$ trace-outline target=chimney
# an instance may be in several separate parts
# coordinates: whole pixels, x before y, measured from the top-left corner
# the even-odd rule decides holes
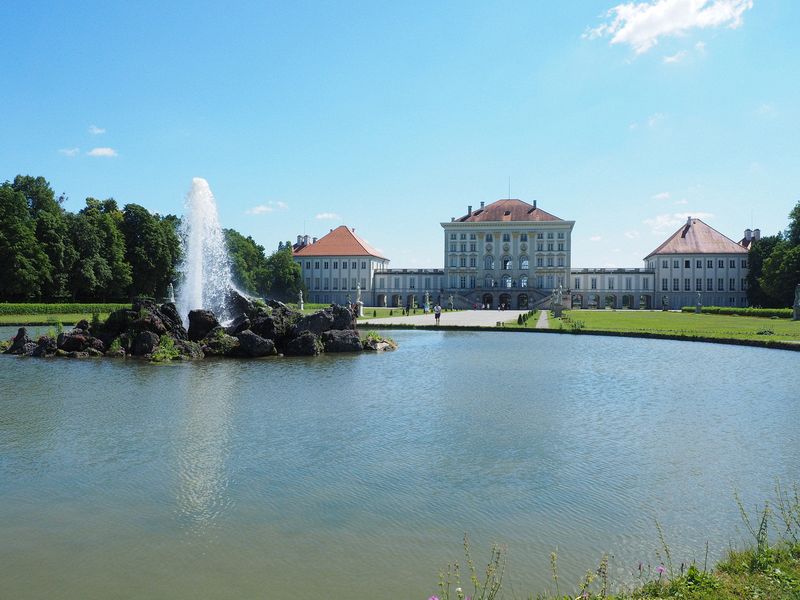
[[[485,204],[485,202],[483,201],[481,201],[480,206],[481,209],[483,209]]]
[[[355,232],[356,231],[354,227],[350,229],[354,234]]]
[[[318,238],[317,237],[313,237],[312,240],[312,244],[316,243]]]
[[[689,226],[691,226],[692,217],[688,215],[686,225]]]
[[[302,242],[302,235],[297,234],[297,243],[299,246]]]
[[[758,228],[753,231],[753,238],[755,241],[759,241],[760,239],[760,228],[759,230]]]
[[[533,208],[536,209],[537,207],[537,202],[535,199],[533,202]]]
[[[749,228],[744,230],[744,238],[746,241],[750,241],[752,238],[752,232]]]
[[[308,235],[304,235],[303,241],[304,245],[308,245],[310,237]]]
[[[469,205],[468,206],[467,214],[470,215],[472,214],[472,207],[473,206]]]
[[[451,217],[451,222],[455,222],[455,217]]]

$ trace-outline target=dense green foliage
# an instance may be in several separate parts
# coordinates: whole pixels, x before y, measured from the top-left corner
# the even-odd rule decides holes
[[[800,202],[798,202],[789,214],[789,224],[786,231],[773,236],[764,237],[752,244],[749,251],[748,299],[751,306],[784,307],[793,305],[796,284],[800,283]]]
[[[709,314],[734,315],[771,318],[771,317],[784,318],[792,318],[792,309],[788,308],[765,308],[713,306],[702,306],[701,312]],[[694,313],[697,308],[690,306],[681,307],[682,312],[687,313]]]
[[[0,303],[0,315],[39,315],[62,314],[72,314],[81,313],[92,314],[96,313],[101,314],[109,313],[115,310],[126,308],[130,308],[130,303],[124,303],[86,304],[77,303]]]
[[[77,213],[66,212],[62,206],[64,195],[57,197],[44,177],[19,176],[0,186],[0,302],[29,301],[122,301],[141,295],[158,298],[166,297],[169,283],[179,284],[177,270],[180,259],[179,219],[173,215],[161,216],[133,203],[120,207],[114,199],[87,198],[85,207]],[[299,265],[294,262],[290,243],[281,243],[277,251],[267,257],[262,246],[233,230],[225,230],[235,283],[244,291],[261,296],[295,300],[303,287]],[[47,314],[83,312],[75,309],[63,310],[46,308]],[[29,310],[15,314],[45,314]]]

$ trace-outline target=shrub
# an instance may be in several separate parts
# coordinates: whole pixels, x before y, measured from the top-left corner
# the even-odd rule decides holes
[[[170,361],[180,356],[180,350],[176,348],[173,338],[167,335],[162,335],[159,340],[159,344],[152,354],[151,359],[152,362],[163,362]]]
[[[702,306],[701,312],[705,314],[734,315],[742,316],[763,317],[791,318],[793,313],[792,308],[779,308],[775,309],[767,308],[741,307]],[[694,313],[696,307],[686,306],[681,308],[682,312]]]
[[[109,313],[119,309],[130,308],[131,304],[113,303],[12,303],[0,303],[0,315],[43,315],[52,314]]]

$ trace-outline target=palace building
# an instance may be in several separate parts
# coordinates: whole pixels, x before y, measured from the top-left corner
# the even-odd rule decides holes
[[[568,304],[576,308],[678,308],[700,302],[705,305],[746,306],[747,248],[761,233],[748,230],[738,244],[699,219],[691,218],[644,259],[644,268],[571,268],[571,235],[576,221],[567,221],[522,200],[504,199],[474,209],[469,205],[465,214],[443,223],[443,269],[390,269],[388,259],[345,226],[340,226],[319,239],[299,235],[293,249],[295,261],[299,263],[311,302],[340,304],[355,301],[359,286],[366,306],[422,306],[425,299],[462,308],[476,307],[530,309],[546,306],[553,291],[561,286]]]

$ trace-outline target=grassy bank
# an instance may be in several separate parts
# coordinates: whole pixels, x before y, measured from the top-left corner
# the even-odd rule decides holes
[[[108,314],[115,310],[122,308],[130,308],[130,303],[0,303],[0,325],[53,325],[59,323],[66,325],[72,325],[83,319],[90,320],[96,313],[102,319],[107,318]]]
[[[565,311],[563,319],[550,318],[550,328],[586,331],[663,334],[678,337],[790,342],[800,342],[800,321],[731,315],[699,314],[679,312],[645,311],[615,311],[571,310]]]
[[[638,564],[627,569],[631,574],[627,581],[616,581],[612,574],[621,572],[608,556],[601,557],[597,565],[589,569],[580,581],[567,582],[559,575],[557,551],[550,554],[550,585],[541,592],[520,594],[507,583],[514,573],[506,573],[506,549],[500,546],[493,547],[486,568],[478,570],[472,558],[469,542],[465,535],[463,570],[457,561],[440,572],[437,592],[429,600],[489,600],[506,597],[504,591],[508,586],[511,597],[540,600],[734,600],[754,599],[775,600],[800,600],[800,491],[797,486],[788,491],[777,485],[774,501],[766,503],[761,511],[752,517],[747,514],[741,502],[736,497],[745,529],[751,537],[742,549],[728,548],[721,560],[712,566],[708,565],[708,547],[703,563],[683,562],[673,555],[659,524],[655,523],[660,547],[655,565]]]

